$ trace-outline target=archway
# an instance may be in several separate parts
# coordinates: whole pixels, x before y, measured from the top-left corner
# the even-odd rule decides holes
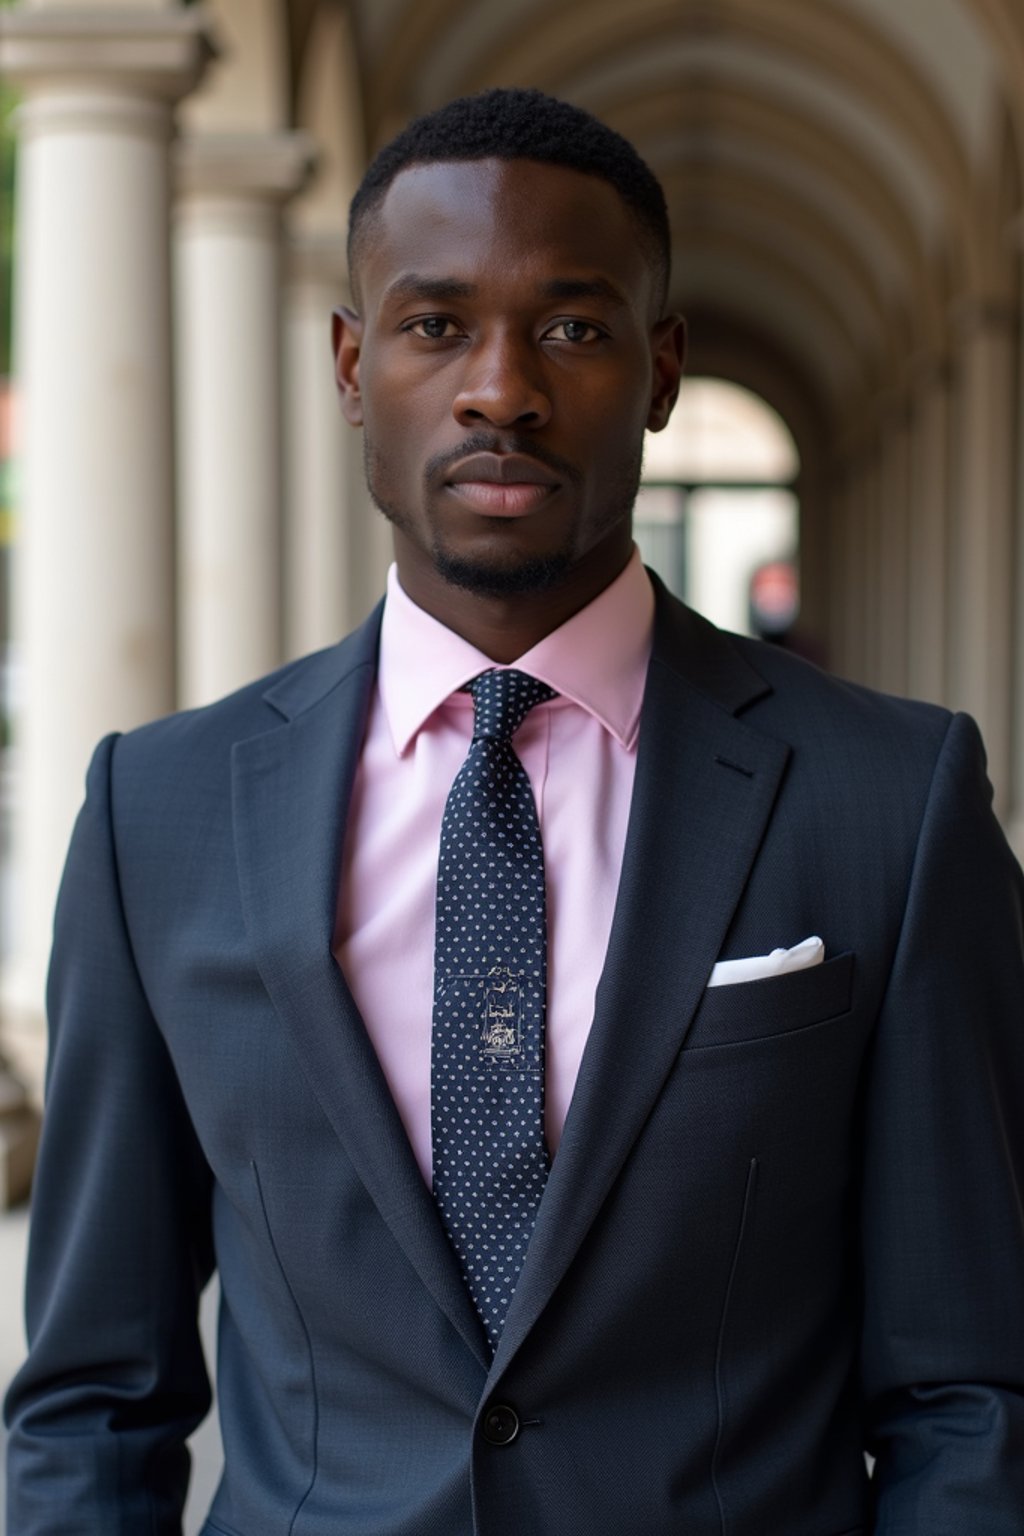
[[[642,487],[636,503],[635,536],[644,558],[674,592],[707,617],[729,630],[780,639],[791,632],[797,616],[797,575],[799,556],[799,501],[796,488],[800,464],[796,441],[779,414],[752,390],[718,378],[698,377],[686,381],[670,425],[663,433],[648,435]]]

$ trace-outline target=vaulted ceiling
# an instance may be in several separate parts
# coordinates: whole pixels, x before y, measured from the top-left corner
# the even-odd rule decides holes
[[[321,147],[321,184],[295,208],[295,217],[319,216],[325,230],[341,227],[344,203],[368,155],[413,116],[454,96],[501,84],[537,86],[580,103],[631,137],[665,183],[675,234],[674,303],[689,315],[697,356],[726,348],[753,388],[764,379],[822,417],[847,423],[863,404],[902,386],[907,369],[945,359],[964,313],[1020,307],[1024,157],[1024,4],[1019,0],[625,0],[215,0],[215,17],[226,32],[225,64],[207,100],[234,101],[235,120],[285,102],[279,121],[311,128]],[[194,126],[204,127],[202,98],[191,109]],[[223,77],[237,67],[237,88]]]
[[[629,0],[351,0],[349,18],[366,144],[370,151],[412,116],[454,96],[497,84],[537,85],[591,109],[631,138],[665,182],[675,230],[675,302],[692,313],[711,314],[773,347],[834,407],[890,378],[894,358],[942,351],[956,304],[1015,301],[1016,266],[1010,224],[1021,203],[1016,111],[1024,97],[1024,7],[1015,0]],[[293,0],[289,16],[296,50],[314,36],[312,0]]]

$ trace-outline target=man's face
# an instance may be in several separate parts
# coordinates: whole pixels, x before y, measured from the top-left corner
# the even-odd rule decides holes
[[[631,547],[631,512],[639,477],[644,429],[664,426],[677,392],[682,348],[682,322],[656,319],[655,278],[628,210],[612,186],[595,177],[529,161],[484,161],[414,165],[396,176],[362,241],[358,277],[362,317],[343,312],[335,320],[338,375],[347,419],[364,427],[367,476],[373,499],[392,522],[402,583],[414,597],[417,581],[441,578],[474,592],[496,595],[538,591],[583,578],[598,590],[624,566]]]

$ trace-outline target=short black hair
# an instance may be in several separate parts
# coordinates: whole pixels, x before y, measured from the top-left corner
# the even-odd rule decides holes
[[[617,191],[634,217],[640,241],[654,272],[659,306],[665,305],[671,258],[671,239],[666,201],[660,182],[629,141],[587,111],[535,89],[497,88],[457,99],[413,121],[375,155],[349,206],[348,260],[354,288],[360,235],[369,214],[378,208],[396,175],[411,165],[435,162],[489,159],[524,159],[568,168],[603,179]]]

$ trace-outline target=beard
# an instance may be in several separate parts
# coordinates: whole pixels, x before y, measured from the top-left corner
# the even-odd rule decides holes
[[[413,542],[424,548],[424,532],[428,540],[426,547],[438,576],[451,585],[479,596],[502,597],[543,593],[559,586],[579,559],[574,529],[560,548],[539,555],[497,556],[473,559],[450,549],[439,530],[428,523],[425,529],[386,494],[386,459],[364,427],[363,459],[367,486],[374,505],[392,525]],[[622,462],[611,484],[606,489],[607,502],[600,518],[598,539],[624,519],[630,519],[641,477],[643,450],[640,442],[631,458]],[[482,433],[460,445],[459,453],[446,456],[451,459],[479,451],[497,451],[493,435]],[[517,450],[541,458],[536,446],[525,440]],[[428,466],[426,482],[434,466]]]
[[[540,593],[558,586],[573,563],[571,551],[564,549],[542,557],[521,558],[518,562],[500,565],[495,561],[474,560],[458,556],[446,548],[436,539],[432,546],[432,556],[437,573],[449,584],[481,596],[502,597]]]

